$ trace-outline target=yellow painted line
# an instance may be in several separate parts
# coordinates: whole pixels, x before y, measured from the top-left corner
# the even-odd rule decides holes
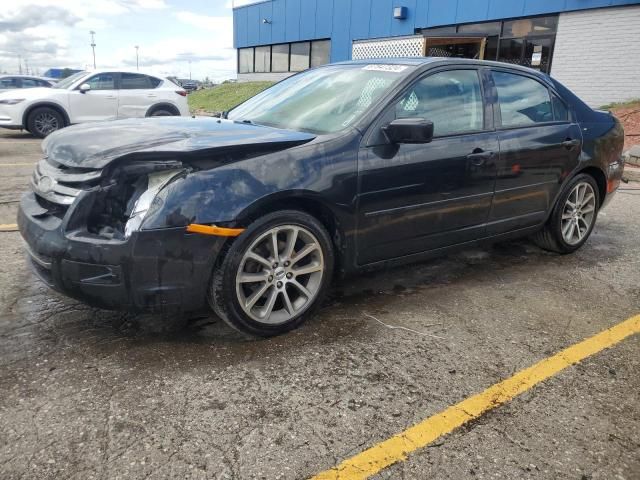
[[[543,360],[482,392],[463,401],[346,460],[334,468],[314,476],[311,480],[348,480],[365,479],[398,462],[406,460],[409,454],[426,446],[440,437],[493,409],[507,402],[538,384],[586,358],[618,343],[630,336],[640,332],[640,315],[637,315]]]
[[[0,163],[0,167],[7,167],[26,166],[34,166],[38,163],[37,162],[35,163]]]
[[[18,231],[18,228],[17,224],[0,224],[0,232],[9,232]]]

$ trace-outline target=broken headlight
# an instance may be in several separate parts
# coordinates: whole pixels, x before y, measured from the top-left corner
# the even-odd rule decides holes
[[[135,199],[125,226],[124,232],[125,238],[128,238],[132,232],[139,230],[140,227],[150,209],[159,207],[158,202],[163,202],[162,196],[158,193],[177,176],[184,172],[184,170],[170,170],[166,171],[158,172],[147,175],[146,189]]]

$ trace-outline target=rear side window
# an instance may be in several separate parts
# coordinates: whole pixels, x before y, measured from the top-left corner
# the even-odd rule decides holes
[[[492,72],[497,90],[503,127],[519,127],[554,121],[554,117],[551,104],[551,100],[548,89],[537,81],[521,75],[503,72]]]
[[[121,76],[120,89],[151,89],[156,88],[159,84],[161,80],[154,78],[141,74],[126,73],[122,73]]]
[[[552,95],[553,110],[554,116],[554,120],[560,122],[569,122],[569,112],[567,107],[565,103],[559,98],[555,95]]]
[[[479,131],[483,130],[484,117],[482,96],[479,78],[476,70],[457,70],[437,73],[422,79],[414,84],[396,106],[396,118],[421,118],[434,122],[434,136],[444,136]]]

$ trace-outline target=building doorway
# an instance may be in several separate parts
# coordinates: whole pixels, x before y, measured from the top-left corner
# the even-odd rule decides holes
[[[455,36],[457,37],[425,37],[425,56],[461,58],[481,59],[485,59],[485,51],[487,42],[486,38],[481,36],[465,37]]]

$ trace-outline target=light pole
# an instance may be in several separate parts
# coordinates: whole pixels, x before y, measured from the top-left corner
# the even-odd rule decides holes
[[[139,46],[137,45],[135,46],[136,52],[136,69],[139,70]]]
[[[93,53],[93,63],[94,69],[96,69],[96,65],[95,48],[96,46],[94,38],[95,32],[96,31],[90,31],[91,39],[91,45]]]
[[[189,66],[189,77],[190,81],[192,79],[191,64],[191,60],[188,60]]]

